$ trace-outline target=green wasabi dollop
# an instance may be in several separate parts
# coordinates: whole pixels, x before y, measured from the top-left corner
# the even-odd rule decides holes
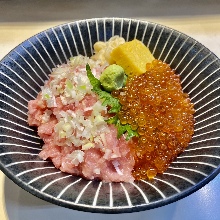
[[[100,80],[101,84],[103,87],[107,92],[111,92],[114,90],[120,89],[121,88],[125,85],[127,77],[125,74],[124,69],[120,66],[115,64],[111,64],[113,65],[108,66],[102,73],[100,77]]]

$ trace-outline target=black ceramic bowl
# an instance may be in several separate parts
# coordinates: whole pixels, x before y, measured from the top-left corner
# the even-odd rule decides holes
[[[30,38],[11,51],[0,63],[0,168],[6,175],[22,188],[36,196],[55,204],[73,209],[92,212],[113,213],[133,212],[155,208],[178,200],[198,190],[212,179],[219,173],[220,157],[220,95],[219,83],[220,73],[220,60],[211,52],[197,41],[177,31],[158,24],[131,19],[111,18],[102,18],[78,21],[65,24],[44,31]],[[29,100],[34,99],[53,68],[57,65],[65,62],[72,56],[80,54],[90,56],[93,52],[93,44],[99,40],[105,41],[114,35],[120,35],[128,41],[137,38],[149,47],[155,58],[167,62],[180,76],[184,92],[189,93],[191,99],[195,106],[195,134],[189,146],[169,167],[163,175],[157,175],[153,181],[144,180],[131,183],[104,183],[96,181],[89,181],[58,171],[51,162],[42,160],[38,157],[42,144],[35,130],[27,125],[27,105]]]

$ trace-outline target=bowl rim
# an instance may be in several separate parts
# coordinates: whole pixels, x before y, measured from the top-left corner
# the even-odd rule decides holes
[[[59,206],[75,210],[94,213],[112,214],[129,213],[144,211],[152,209],[161,207],[178,201],[190,195],[203,187],[216,177],[220,172],[220,166],[219,166],[209,175],[205,178],[199,183],[187,189],[188,190],[181,191],[181,193],[177,193],[172,196],[168,197],[164,200],[163,199],[152,202],[148,204],[144,204],[135,206],[129,206],[121,207],[123,206],[115,207],[101,206],[93,208],[89,205],[79,204],[75,204],[74,202],[70,202],[50,196],[50,195],[40,191],[18,179],[10,172],[3,167],[1,163],[0,162],[0,167],[3,168],[2,171],[7,177],[24,190],[33,195],[43,200]]]
[[[129,20],[137,22],[141,22],[156,25],[166,28],[179,33],[184,36],[194,41],[198,44],[202,46],[208,50],[213,55],[217,58],[220,59],[220,57],[219,57],[213,52],[203,44],[192,37],[174,28],[169,27],[169,26],[152,21],[146,20],[145,19],[143,20],[140,18],[135,18],[129,17],[131,18],[119,17],[95,17],[95,18],[77,19],[72,21],[68,21],[57,25],[52,26],[41,31],[31,36],[24,40],[16,46],[13,48],[4,56],[2,58],[0,61],[0,63],[5,59],[6,59],[8,55],[21,45],[28,40],[42,33],[51,30],[49,29],[53,29],[70,24],[77,23],[75,22],[79,23],[87,21],[104,20],[110,19],[111,20],[118,20],[116,19],[125,20]]]

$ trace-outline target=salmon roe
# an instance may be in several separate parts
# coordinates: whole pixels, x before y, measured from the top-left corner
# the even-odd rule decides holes
[[[141,75],[128,78],[126,86],[118,92],[114,92],[113,95],[117,97],[121,103],[122,107],[118,115],[122,124],[130,124],[133,130],[137,130],[139,137],[132,140],[136,143],[131,147],[135,157],[135,165],[133,171],[133,175],[136,180],[149,178],[150,179],[154,178],[157,173],[162,173],[167,169],[169,164],[188,146],[194,132],[194,119],[193,114],[195,111],[193,106],[187,93],[183,93],[179,76],[175,74],[175,71],[171,69],[169,65],[159,60],[155,60],[150,64],[146,64],[147,72]]]

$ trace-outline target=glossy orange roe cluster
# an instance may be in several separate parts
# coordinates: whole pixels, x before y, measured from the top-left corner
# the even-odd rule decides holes
[[[136,180],[149,178],[152,179],[158,173],[163,173],[171,162],[188,146],[194,132],[194,117],[193,119],[194,108],[187,94],[182,91],[180,80],[179,76],[171,69],[169,65],[158,60],[154,60],[151,64],[147,64],[147,69],[146,73],[128,79],[126,86],[114,95],[118,97],[122,107],[118,115],[122,124],[130,124],[134,130],[138,131],[139,137],[134,140],[136,143],[132,149],[135,155],[135,166],[133,171],[133,175]]]

